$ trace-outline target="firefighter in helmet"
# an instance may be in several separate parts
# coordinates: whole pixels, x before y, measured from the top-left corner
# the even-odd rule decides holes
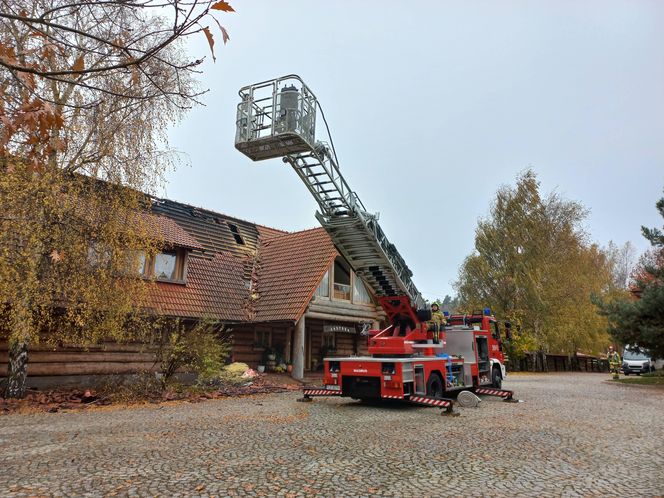
[[[434,342],[439,343],[440,341],[440,331],[446,324],[446,319],[443,313],[440,311],[438,303],[434,302],[431,306],[431,319],[429,323],[429,327],[433,332],[433,338]]]
[[[615,351],[613,346],[611,345],[607,354],[607,359],[609,363],[610,372],[613,374],[613,379],[619,379],[619,374],[621,366],[621,359],[619,353]]]

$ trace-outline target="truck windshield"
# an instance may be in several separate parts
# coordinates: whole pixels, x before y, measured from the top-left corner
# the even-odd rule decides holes
[[[622,357],[626,360],[648,360],[649,356],[645,354],[637,352],[627,349],[626,348]]]

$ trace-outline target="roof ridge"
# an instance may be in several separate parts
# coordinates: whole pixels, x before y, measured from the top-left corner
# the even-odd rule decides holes
[[[266,243],[288,236],[300,235],[307,232],[319,231],[324,231],[324,228],[319,226],[320,227],[315,227],[297,231],[291,232],[287,232],[262,239],[263,243]]]
[[[223,213],[199,206],[164,197],[159,197],[151,194],[147,194],[152,201],[161,202],[168,202],[176,204],[186,208],[194,209],[211,214],[212,215],[221,216],[242,222],[285,233],[291,233],[284,230],[255,222],[235,216]]]

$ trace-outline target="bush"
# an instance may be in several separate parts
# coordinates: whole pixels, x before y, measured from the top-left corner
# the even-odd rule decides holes
[[[184,370],[195,373],[203,380],[214,377],[220,373],[231,351],[231,340],[230,331],[218,322],[209,320],[204,320],[189,328],[179,320],[173,320],[165,325],[160,332],[160,341],[155,361],[160,365],[162,387],[164,390],[176,372]]]

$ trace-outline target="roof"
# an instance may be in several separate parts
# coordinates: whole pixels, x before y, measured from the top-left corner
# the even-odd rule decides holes
[[[259,248],[257,264],[258,284],[256,290],[258,297],[255,303],[255,321],[297,321],[304,312],[307,305],[325,273],[338,254],[328,234],[321,227],[308,230],[277,236],[264,241]]]
[[[147,229],[155,236],[162,240],[168,245],[181,247],[196,250],[203,250],[203,246],[197,242],[197,240],[191,236],[173,220],[164,216],[148,214],[143,217],[147,225]]]
[[[212,211],[166,199],[152,198],[152,212],[172,219],[200,244],[205,252],[197,251],[201,256],[210,257],[220,253],[228,253],[240,258],[255,254],[259,237],[268,237],[285,234],[287,232],[262,226],[243,220]]]
[[[169,315],[195,318],[210,317],[226,321],[260,322],[281,321],[295,322],[302,316],[322,278],[338,254],[328,234],[321,227],[292,233],[260,225],[212,211],[166,199],[152,198],[152,213],[171,220],[199,244],[190,255],[186,285],[157,282],[157,291],[154,296],[156,308]]]
[[[168,315],[189,318],[210,318],[226,321],[246,321],[246,315],[244,308],[247,297],[247,290],[243,276],[243,272],[246,262],[230,255],[218,254],[212,259],[193,257],[189,259],[186,285],[173,283],[157,282],[151,290],[150,302],[161,313]]]

